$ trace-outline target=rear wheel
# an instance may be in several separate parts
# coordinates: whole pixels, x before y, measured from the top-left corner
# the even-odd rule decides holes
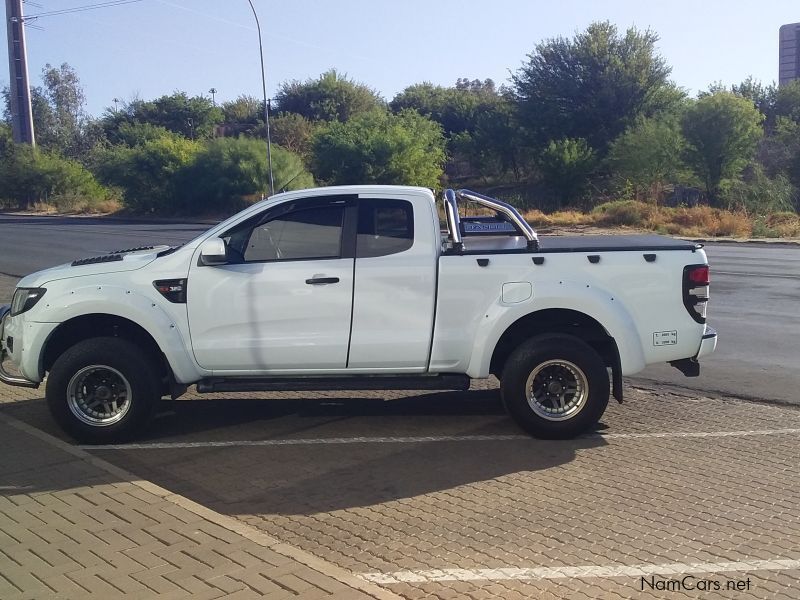
[[[532,338],[521,345],[511,354],[503,370],[501,381],[501,394],[508,411],[521,427],[537,437],[554,439],[573,437],[589,430],[596,425],[606,408],[609,400],[609,380],[606,367],[602,359],[592,347],[574,336],[555,334],[546,334]]]
[[[55,362],[48,376],[46,394],[48,406],[55,419],[65,431],[82,443],[104,443],[122,441],[130,438],[147,422],[160,395],[160,383],[156,363],[133,343],[119,338],[103,337],[85,340],[66,350]]]

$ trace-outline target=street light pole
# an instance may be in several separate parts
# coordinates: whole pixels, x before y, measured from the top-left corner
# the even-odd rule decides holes
[[[256,22],[258,33],[261,71],[265,122],[267,143],[267,158],[269,177],[269,183],[270,195],[274,195],[274,184],[272,166],[270,129],[269,118],[269,109],[266,89],[266,85],[263,50],[262,36],[259,19],[255,8],[253,4],[252,0],[248,0]]]

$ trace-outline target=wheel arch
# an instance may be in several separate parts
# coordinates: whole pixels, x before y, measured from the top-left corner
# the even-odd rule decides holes
[[[43,373],[49,371],[60,355],[69,348],[82,341],[96,337],[116,337],[129,340],[141,348],[153,357],[161,370],[160,375],[167,377],[172,377],[172,370],[164,353],[155,339],[144,327],[129,319],[118,315],[106,313],[90,313],[71,318],[61,323],[50,335],[43,346],[40,358],[40,368]]]
[[[623,397],[622,388],[622,371],[620,355],[616,340],[597,319],[581,311],[564,308],[547,308],[523,315],[506,328],[497,341],[491,356],[489,368],[490,373],[500,377],[506,362],[514,350],[527,340],[534,336],[551,333],[570,335],[582,340],[594,349],[612,371],[613,395],[620,403]]]

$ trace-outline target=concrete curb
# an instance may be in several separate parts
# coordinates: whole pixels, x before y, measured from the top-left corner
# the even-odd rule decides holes
[[[342,568],[315,556],[301,549],[282,542],[247,524],[225,515],[218,513],[183,496],[174,493],[151,482],[140,479],[133,474],[91,454],[83,449],[75,447],[8,414],[0,411],[0,421],[65,452],[124,481],[193,513],[209,522],[222,527],[263,547],[287,557],[343,584],[372,596],[378,600],[404,600],[402,596],[359,577]]]

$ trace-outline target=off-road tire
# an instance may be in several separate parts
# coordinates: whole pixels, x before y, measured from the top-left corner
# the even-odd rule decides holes
[[[609,380],[607,368],[599,354],[583,340],[573,336],[562,334],[542,334],[529,339],[514,350],[506,362],[501,377],[501,395],[506,408],[512,417],[522,428],[536,437],[548,439],[563,439],[575,437],[594,428],[606,409],[609,398]],[[572,414],[547,418],[540,415],[532,404],[542,413],[541,403],[537,404],[535,400],[529,401],[529,379],[537,368],[549,362],[554,361],[551,365],[558,368],[558,360],[578,368],[575,372],[585,376],[585,387],[586,396],[579,408]],[[563,420],[553,420],[559,417]]]
[[[116,443],[130,440],[149,420],[160,397],[161,385],[156,361],[135,344],[127,340],[113,337],[98,337],[84,340],[67,349],[55,362],[47,377],[46,394],[47,403],[56,422],[70,435],[81,443]],[[122,376],[122,384],[129,386],[130,394],[125,396],[130,404],[119,420],[108,424],[90,424],[78,417],[74,411],[75,402],[70,403],[69,396],[70,381],[91,366],[108,367]]]

